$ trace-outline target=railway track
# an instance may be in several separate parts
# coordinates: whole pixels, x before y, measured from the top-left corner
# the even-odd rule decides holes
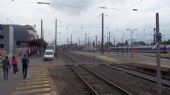
[[[131,66],[133,65],[129,66],[126,64],[120,64],[118,65],[114,64],[110,64],[114,66],[115,66],[115,65],[122,68],[130,70],[139,72],[152,76],[156,77],[156,70],[152,69],[145,68],[138,66]],[[169,75],[170,71],[169,73],[165,71],[162,71],[162,79],[170,80],[170,76],[166,76]],[[164,74],[165,74],[165,75],[164,76]]]
[[[156,75],[152,74],[146,72],[133,69],[129,67],[114,65],[112,65],[106,62],[104,62],[101,64],[107,67],[111,68],[118,71],[122,71],[123,72],[131,75],[134,76],[141,78],[145,80],[146,80],[156,83],[157,82]],[[88,57],[80,55],[77,55],[75,54],[76,57],[78,57],[78,59],[80,59],[75,61],[79,62],[79,60],[86,60],[90,59],[90,62],[95,62],[93,61],[91,60],[95,60],[96,63],[100,63],[102,62],[94,59],[91,58],[93,57]],[[165,77],[164,75],[162,79],[162,83],[165,87],[166,86],[170,87],[170,79]],[[86,62],[88,62],[87,60]],[[103,64],[104,63],[106,64]]]
[[[106,66],[115,70],[121,71],[128,74],[141,78],[155,83],[157,82],[157,79],[155,75],[146,73],[141,71],[137,71],[130,68],[128,68],[121,66],[109,65],[101,64],[105,66]],[[162,80],[162,84],[166,86],[170,87],[170,80],[168,79],[163,78]]]
[[[132,95],[131,93],[125,90],[118,86],[107,80],[103,77],[95,72],[82,65],[77,65],[77,63],[76,63],[76,67],[75,65],[67,65],[77,76],[83,83],[84,84],[86,85],[91,93],[91,94],[96,95]],[[71,59],[74,57],[72,55],[72,58],[69,57],[71,56],[66,56],[67,58],[73,62],[76,62],[75,60]],[[81,60],[80,58],[79,61]]]
[[[91,70],[99,75],[103,77],[109,81],[115,84],[121,86],[119,87],[126,89],[124,90],[128,91],[134,95],[146,95],[155,94],[156,90],[156,83],[155,85],[156,80],[154,79],[150,79],[150,76],[153,77],[155,77],[150,75],[140,72],[136,71],[130,68],[125,68],[118,66],[114,66],[108,63],[109,62],[105,62],[92,58],[94,57],[80,55],[76,54],[69,54],[67,52],[67,57],[71,60],[75,62],[73,63],[77,66],[83,67],[84,69]],[[168,95],[170,94],[169,91],[170,90],[168,85],[170,84],[165,82],[164,83],[163,89],[164,95]],[[114,69],[110,67],[115,67]],[[117,76],[116,78],[113,76]],[[168,79],[167,81],[169,82]],[[135,87],[132,87],[133,86]],[[134,90],[135,89],[137,90]]]
[[[77,66],[69,65],[68,65],[72,70],[79,78],[89,89],[92,94],[95,95],[133,95],[127,91],[124,90],[118,86],[107,80],[95,72],[94,72],[91,70],[87,68],[82,65]]]

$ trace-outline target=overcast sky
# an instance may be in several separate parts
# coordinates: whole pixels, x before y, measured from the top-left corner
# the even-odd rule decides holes
[[[39,35],[40,33],[40,21],[42,18],[44,22],[45,40],[50,41],[54,40],[55,19],[58,19],[58,43],[63,44],[67,42],[67,36],[70,40],[71,33],[73,37],[73,42],[78,42],[79,38],[83,44],[85,34],[86,32],[92,41],[97,34],[99,42],[101,38],[101,13],[105,14],[104,18],[105,28],[105,36],[108,36],[109,32],[111,32],[111,42],[115,36],[117,42],[121,42],[122,35],[125,41],[130,38],[130,31],[127,31],[128,28],[133,29],[138,29],[133,34],[133,38],[137,41],[141,40],[147,42],[151,42],[153,33],[153,29],[155,26],[155,13],[158,12],[160,13],[160,29],[165,38],[165,40],[170,39],[170,32],[169,34],[170,26],[170,0],[13,0],[15,1],[9,0],[0,0],[0,23],[3,24],[10,24],[8,23],[23,25],[29,24],[30,25],[35,25]],[[35,2],[42,2],[40,1],[52,3],[49,5],[39,5]],[[132,9],[138,9],[138,11],[132,11]],[[106,7],[105,9],[101,9],[100,7]]]

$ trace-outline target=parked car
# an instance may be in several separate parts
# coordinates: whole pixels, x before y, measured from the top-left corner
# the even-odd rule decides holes
[[[49,50],[45,50],[44,55],[44,61],[53,60],[54,58],[54,51],[51,49],[47,49]]]

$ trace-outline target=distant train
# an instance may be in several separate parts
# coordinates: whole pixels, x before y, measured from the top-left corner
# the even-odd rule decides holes
[[[132,48],[133,52],[140,53],[155,53],[156,51],[156,49],[153,49],[153,46],[135,46],[133,47]],[[130,52],[131,51],[131,47],[129,45],[128,47],[126,46],[122,47],[110,47],[108,51],[113,52],[123,52],[121,51],[126,52]],[[160,52],[162,53],[165,53],[170,52],[170,45],[166,45],[166,46],[162,45],[160,48]]]

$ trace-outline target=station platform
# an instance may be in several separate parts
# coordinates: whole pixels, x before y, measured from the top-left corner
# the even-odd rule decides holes
[[[18,62],[19,72],[16,72],[18,73],[14,75],[12,71],[12,66],[11,69],[9,71],[9,75],[8,80],[4,80],[3,77],[3,72],[1,68],[0,71],[0,94],[3,95],[57,95],[53,89],[52,89],[53,84],[51,79],[49,75],[49,72],[51,63],[49,62],[44,62],[42,58],[30,58],[30,63],[28,69],[28,74],[27,79],[23,80],[22,71],[22,65],[20,61],[21,60],[19,57]]]
[[[134,53],[132,58],[130,53],[121,53],[109,52],[105,52],[102,56],[101,52],[89,52],[75,51],[71,51],[71,52],[87,56],[94,57],[97,59],[107,61],[114,63],[124,63],[122,64],[129,63],[135,63],[145,67],[149,66],[149,68],[153,67],[154,69],[156,66],[156,56],[155,58],[156,54],[154,53]],[[161,58],[161,66],[162,68],[167,70],[170,71],[170,59],[169,59]],[[168,57],[170,58],[170,55],[166,54],[162,54],[160,55],[164,57]]]

